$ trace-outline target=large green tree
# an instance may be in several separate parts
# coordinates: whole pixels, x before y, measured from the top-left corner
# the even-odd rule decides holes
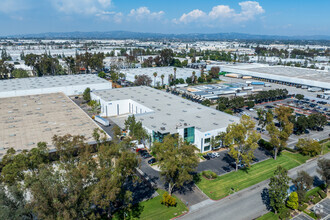
[[[289,121],[289,117],[290,117],[293,111],[291,108],[281,106],[275,110],[275,114],[279,123],[279,127],[276,126],[274,122],[268,124],[266,128],[270,136],[270,142],[274,148],[274,159],[276,160],[278,152],[281,148],[283,148],[287,146],[287,141],[290,135],[292,134],[293,130],[293,124]]]
[[[304,200],[306,193],[313,185],[313,177],[312,177],[305,171],[299,171],[297,174],[297,176],[294,180],[293,178],[293,182],[297,190],[298,197],[300,202]]]
[[[7,220],[12,220],[21,219],[25,220],[34,219],[32,214],[32,210],[27,207],[26,206],[26,200],[25,200],[23,191],[20,189],[15,185],[6,186],[2,184],[0,184],[0,219]]]
[[[285,201],[287,197],[287,191],[289,188],[290,177],[289,179],[287,172],[288,173],[286,169],[280,166],[278,166],[274,173],[274,176],[270,178],[269,189],[269,193],[270,205],[275,212],[276,213],[281,210],[285,207]]]
[[[185,183],[189,183],[193,180],[193,176],[192,172],[194,172],[199,162],[198,156],[195,153],[195,147],[192,145],[187,143],[177,136],[168,135],[164,138],[162,143],[156,142],[154,145],[153,151],[155,152],[161,172],[160,173],[163,178],[168,185],[168,191],[170,195],[172,194],[174,187],[182,187]]]
[[[238,169],[238,164],[242,163],[249,167],[251,162],[254,157],[254,151],[258,146],[258,142],[261,136],[254,130],[255,124],[250,118],[249,116],[243,115],[241,119],[240,123],[234,123],[228,126],[227,133],[225,138],[225,142],[230,148],[229,155],[235,159],[236,165],[236,172]]]

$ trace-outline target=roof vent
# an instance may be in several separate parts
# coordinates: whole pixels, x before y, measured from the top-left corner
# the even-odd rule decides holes
[[[164,127],[159,128],[164,131],[165,130],[167,129]]]

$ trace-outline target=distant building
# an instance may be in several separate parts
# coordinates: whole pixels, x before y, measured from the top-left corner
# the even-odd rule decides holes
[[[135,81],[135,76],[141,75],[145,75],[149,76],[152,80],[152,84],[153,86],[154,82],[155,79],[153,75],[155,71],[157,74],[155,85],[156,84],[162,85],[162,82],[161,75],[164,75],[164,85],[168,85],[170,75],[174,75],[174,67],[153,67],[151,68],[138,68],[124,69],[120,71],[125,74],[126,80],[133,82]],[[195,69],[187,68],[176,68],[176,78],[179,79],[181,78],[185,80],[189,77],[191,77],[193,72],[195,72],[195,76],[198,77],[200,76],[200,71]]]
[[[291,86],[295,86],[299,87],[303,86],[314,87],[326,90],[330,90],[330,73],[327,71],[319,71],[310,69],[293,67],[281,66],[271,66],[259,64],[241,64],[239,65],[225,65],[221,66],[221,71],[244,76],[250,76],[254,79],[262,80],[263,81],[282,84]]]

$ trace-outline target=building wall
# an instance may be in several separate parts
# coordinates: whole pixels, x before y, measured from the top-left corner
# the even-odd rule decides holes
[[[111,82],[106,82],[108,83],[99,84],[81,85],[67,86],[59,87],[39,88],[34,89],[18,90],[12,91],[0,92],[0,98],[11,97],[23,96],[32,95],[45,94],[56,93],[61,92],[68,96],[75,95],[81,95],[88,86],[91,90],[94,90],[112,89],[112,85]]]
[[[92,92],[91,93],[91,99],[95,100],[100,102],[101,108],[101,116],[108,117],[116,116],[120,115],[129,114],[141,114],[154,111],[141,104],[129,99],[125,100],[117,100],[115,101],[107,102],[103,100]]]

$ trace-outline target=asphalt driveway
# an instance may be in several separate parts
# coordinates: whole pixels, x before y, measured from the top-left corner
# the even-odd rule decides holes
[[[197,172],[200,172],[208,170],[215,172],[217,175],[221,175],[229,172],[234,170],[236,169],[229,164],[234,161],[228,154],[228,151],[223,151],[218,153],[221,155],[217,158],[213,158],[209,160],[206,160],[200,163],[199,164],[197,168]],[[259,162],[263,160],[268,159],[270,156],[269,152],[263,149],[259,148],[255,150],[255,156],[258,161]]]

